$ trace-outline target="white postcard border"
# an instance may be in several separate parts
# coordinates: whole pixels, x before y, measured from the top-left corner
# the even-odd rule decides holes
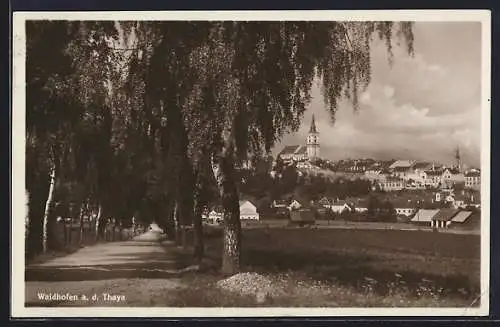
[[[489,10],[384,10],[316,11],[169,11],[91,12],[14,12],[13,17],[13,48],[12,84],[13,88],[12,107],[12,181],[11,280],[11,314],[13,318],[86,317],[278,317],[323,316],[483,316],[489,315],[490,261],[490,165],[491,55],[491,18]],[[323,21],[328,20],[361,21],[434,21],[438,22],[465,21],[477,21],[482,23],[482,53],[481,172],[481,307],[467,308],[142,308],[105,307],[45,308],[25,308],[24,253],[24,219],[26,212],[24,196],[25,174],[25,72],[26,49],[25,20],[61,19],[66,20],[256,20],[257,16],[259,21],[298,20]]]

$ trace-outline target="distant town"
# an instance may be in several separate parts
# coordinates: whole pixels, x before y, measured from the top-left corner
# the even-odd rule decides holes
[[[320,139],[313,115],[305,145],[286,145],[275,158],[269,155],[260,166],[260,173],[248,168],[252,172],[242,179],[240,209],[241,220],[245,222],[281,218],[286,218],[293,223],[303,224],[327,220],[338,220],[392,222],[403,222],[435,229],[452,227],[477,229],[479,225],[481,174],[480,169],[470,167],[466,168],[461,159],[460,148],[455,148],[455,165],[444,165],[434,161],[357,159],[347,159],[335,161],[322,159],[320,155]],[[205,223],[216,224],[221,221],[222,214],[219,206],[214,206],[212,210],[204,215]],[[268,174],[271,181],[267,181],[263,174]]]

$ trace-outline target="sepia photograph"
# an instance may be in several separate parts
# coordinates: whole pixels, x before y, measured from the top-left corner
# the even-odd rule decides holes
[[[17,12],[13,14],[11,283],[12,317],[160,317],[371,316],[485,316],[489,314],[490,216],[490,112],[491,28],[489,11],[371,11],[153,12]]]

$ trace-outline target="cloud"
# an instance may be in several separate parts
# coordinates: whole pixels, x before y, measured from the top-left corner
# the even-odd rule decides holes
[[[440,161],[445,163],[454,161],[454,149],[459,145],[466,163],[478,165],[480,156],[480,91],[481,87],[480,56],[479,29],[473,24],[442,24],[418,23],[415,33],[415,57],[409,57],[402,49],[394,48],[395,59],[392,67],[388,64],[387,51],[382,43],[375,43],[372,52],[372,80],[366,91],[360,95],[360,108],[358,113],[353,112],[352,105],[344,100],[340,102],[334,127],[330,123],[330,119],[324,106],[319,88],[314,87],[312,91],[313,99],[303,123],[298,133],[286,137],[280,145],[289,143],[304,144],[310,122],[310,115],[314,112],[319,131],[322,156],[333,159],[353,157],[396,158]]]

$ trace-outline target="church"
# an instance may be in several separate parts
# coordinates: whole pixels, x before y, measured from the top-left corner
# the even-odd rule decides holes
[[[294,161],[296,162],[310,160],[308,161],[313,161],[319,158],[320,149],[319,140],[319,133],[316,127],[314,115],[313,113],[311,123],[308,135],[306,141],[306,145],[287,145],[278,155],[282,160],[286,162]]]

